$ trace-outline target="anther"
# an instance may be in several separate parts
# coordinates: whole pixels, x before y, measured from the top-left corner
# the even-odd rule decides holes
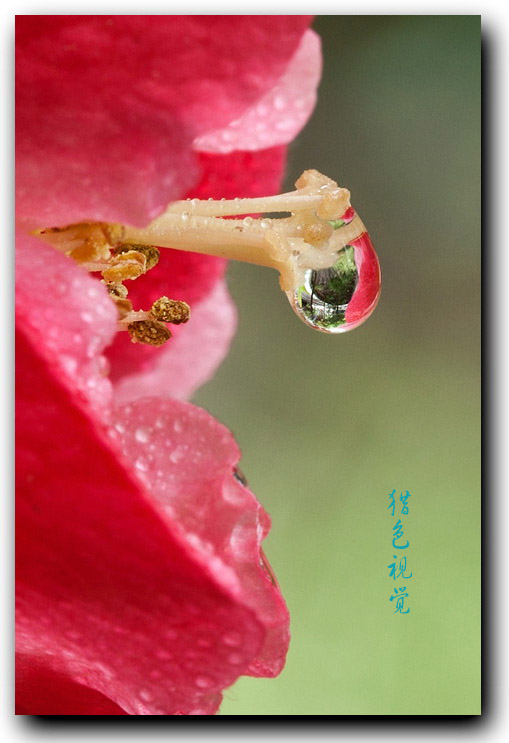
[[[102,272],[102,276],[105,281],[109,283],[120,283],[128,279],[133,280],[146,272],[146,258],[144,254],[135,250],[128,250],[128,251],[114,255],[111,259],[107,267]]]
[[[161,322],[149,320],[143,320],[130,323],[127,328],[132,342],[145,344],[155,346],[162,346],[172,335],[168,328]]]
[[[182,301],[172,300],[165,296],[163,296],[152,305],[150,312],[156,320],[174,324],[180,324],[185,323],[189,320],[190,314],[190,308],[188,304]]]
[[[106,285],[108,292],[112,298],[117,299],[126,299],[128,294],[128,290],[123,284],[119,283],[118,284],[114,283],[111,283]]]
[[[146,272],[156,266],[160,258],[160,252],[156,247],[136,244],[121,244],[116,246],[115,247],[115,253],[117,254],[129,252],[133,250],[145,256],[146,260]]]

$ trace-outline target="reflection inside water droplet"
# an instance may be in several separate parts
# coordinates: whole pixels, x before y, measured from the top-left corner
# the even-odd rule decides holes
[[[286,293],[295,312],[310,327],[329,333],[342,333],[357,327],[371,315],[378,301],[381,287],[381,274],[378,259],[368,234],[366,232],[338,251],[336,263],[329,268],[318,270],[306,270],[302,283],[294,290]],[[336,229],[341,227],[347,220],[337,220],[331,224]]]

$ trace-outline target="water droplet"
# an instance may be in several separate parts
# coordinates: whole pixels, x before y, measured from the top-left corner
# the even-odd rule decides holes
[[[243,663],[244,659],[242,655],[238,653],[230,653],[227,658],[228,662],[232,665],[239,665]]]
[[[173,428],[176,433],[181,433],[183,430],[183,425],[181,421],[179,420],[175,420],[173,424]]]
[[[270,227],[271,226],[271,222],[270,219],[262,219],[259,224],[262,229],[266,229]]]
[[[92,323],[94,319],[94,317],[92,313],[85,311],[84,311],[80,313],[80,315],[81,319],[86,323]]]
[[[146,689],[141,689],[139,692],[139,696],[142,701],[149,702],[153,699],[153,696],[151,692]]]
[[[77,370],[78,366],[78,361],[74,357],[63,354],[60,359],[61,365],[69,375],[74,375]]]
[[[371,315],[378,301],[381,288],[381,274],[378,259],[368,234],[366,232],[339,251],[336,263],[331,268],[305,271],[302,283],[292,291],[287,292],[288,299],[297,315],[310,327],[329,333],[342,333],[357,327]]]
[[[239,632],[235,630],[230,630],[232,631],[225,632],[222,637],[222,640],[224,644],[230,647],[236,647],[240,645],[242,638]]]
[[[185,211],[181,213],[181,220],[185,222],[186,221],[188,221],[190,216],[189,212]]]
[[[195,198],[194,197],[191,201],[191,205],[194,207],[198,206],[199,202],[199,199]]]
[[[195,678],[195,685],[201,689],[205,689],[209,688],[214,684],[213,680],[209,677],[204,675],[200,675]]]
[[[170,453],[169,458],[172,463],[176,464],[180,462],[184,458],[186,451],[186,447],[182,446],[178,446],[175,450]]]
[[[249,227],[253,222],[254,221],[252,217],[247,216],[242,220],[244,226]]]
[[[62,296],[66,294],[67,290],[67,286],[64,282],[57,279],[51,282],[51,287],[53,290],[55,295],[60,296]]]
[[[140,457],[135,461],[135,468],[140,471],[146,471],[147,469],[147,464],[144,458]]]
[[[135,432],[135,440],[141,443],[146,443],[148,442],[150,437],[150,433],[148,429],[144,428],[138,428]]]

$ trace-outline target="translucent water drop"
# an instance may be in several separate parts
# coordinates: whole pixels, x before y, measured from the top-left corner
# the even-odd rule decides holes
[[[270,227],[271,226],[271,222],[270,219],[262,219],[259,224],[261,228],[266,229]]]
[[[191,205],[194,207],[198,206],[199,202],[199,199],[195,198],[194,197],[191,201]]]
[[[243,663],[244,661],[244,656],[239,653],[230,653],[227,658],[227,661],[232,665],[239,665]]]
[[[287,292],[288,299],[297,315],[310,327],[328,333],[343,333],[360,325],[371,315],[378,301],[381,288],[381,273],[378,258],[367,232],[365,232],[338,252],[336,264],[326,269],[306,271],[302,283],[292,291]],[[348,219],[338,220],[332,224],[336,229],[352,218],[348,213]]]
[[[195,684],[198,688],[205,689],[209,688],[214,684],[213,680],[209,677],[204,675],[200,675],[195,678]]]
[[[135,434],[135,439],[140,443],[146,443],[149,441],[150,437],[150,433],[148,429],[140,427],[141,428],[136,429]]]
[[[190,216],[189,212],[185,211],[181,213],[181,220],[185,222],[186,221],[188,221]]]
[[[254,221],[252,217],[248,216],[243,219],[243,223],[246,227],[250,226],[253,222]]]
[[[231,630],[224,633],[222,637],[222,642],[223,640],[224,645],[231,647],[236,647],[240,645],[242,641],[242,637],[240,633],[235,630]]]
[[[140,457],[135,461],[135,465],[134,465],[136,469],[143,472],[147,471],[148,468],[147,463],[144,458]]]

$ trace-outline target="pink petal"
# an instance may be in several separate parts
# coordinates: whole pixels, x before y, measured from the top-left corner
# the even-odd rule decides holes
[[[106,345],[110,343],[116,332],[117,312],[103,285],[79,268],[72,260],[36,238],[18,232],[16,239],[16,313],[29,330],[37,351],[50,363],[55,374],[74,388],[74,393],[79,399],[87,402],[101,417],[110,404],[112,391],[108,376],[108,363],[101,353]]]
[[[211,714],[217,709],[218,694],[241,674],[259,649],[265,632],[253,612],[244,606],[199,563],[170,517],[163,515],[149,490],[136,481],[128,462],[122,462],[111,439],[70,396],[44,360],[36,353],[24,329],[17,336],[17,496],[16,500],[17,596],[17,652],[74,683],[94,689],[130,714]],[[231,647],[221,639],[232,630],[241,634],[240,663],[231,663]],[[28,698],[19,698],[17,703],[31,714],[41,713]],[[220,492],[212,484],[209,489],[210,499],[220,499]]]
[[[240,452],[230,432],[205,411],[187,403],[153,397],[140,399],[118,407],[116,411],[116,425],[124,454],[135,463],[141,476],[156,500],[158,509],[174,523],[204,569],[241,603],[250,607],[266,630],[263,647],[246,672],[252,675],[273,676],[282,671],[289,640],[287,611],[283,598],[262,560],[260,544],[270,529],[270,519],[249,489],[232,476],[240,456]],[[229,661],[239,663],[242,641],[239,631],[224,637],[225,644],[232,649]]]
[[[268,530],[268,519],[252,494],[232,478],[239,452],[230,434],[204,411],[177,401],[147,398],[116,412],[116,430],[108,426],[110,387],[101,387],[100,353],[116,325],[110,303],[100,286],[65,257],[30,238],[20,238],[17,278],[18,296],[16,443],[17,493],[16,497],[18,705],[23,714],[214,714],[222,691],[244,672],[271,675],[281,670],[288,643],[288,618],[282,597],[261,562],[260,542]],[[190,511],[190,495],[201,520],[195,528]]]
[[[122,378],[115,386],[114,393],[117,402],[125,402],[153,394],[156,390],[160,395],[183,399],[190,397],[193,392],[210,378],[227,353],[236,328],[236,310],[223,281],[219,281],[207,298],[193,309],[189,322],[184,326],[174,327],[174,337],[155,358],[154,363],[147,371]]]
[[[195,149],[206,152],[227,153],[237,150],[256,150],[286,144],[293,140],[308,121],[316,102],[317,90],[321,75],[322,64],[320,39],[316,33],[308,29],[303,36],[298,48],[281,78],[266,94],[240,117],[232,121],[225,127],[200,136],[194,142]]]
[[[211,129],[221,128],[239,116],[282,76],[311,17],[307,16],[17,16],[16,70],[17,152],[17,214],[31,226],[51,226],[90,219],[142,224],[159,213],[169,201],[179,198],[196,181],[197,171],[191,148],[193,140]]]

